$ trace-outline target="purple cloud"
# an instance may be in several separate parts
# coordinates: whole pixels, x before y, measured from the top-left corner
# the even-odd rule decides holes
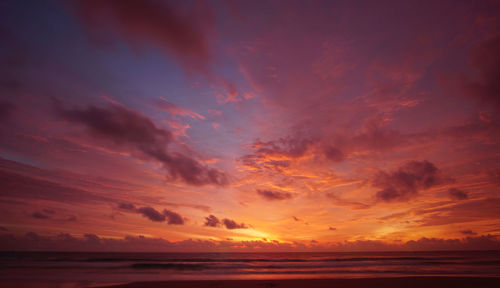
[[[166,216],[162,214],[153,208],[151,207],[142,207],[135,210],[138,213],[154,222],[164,222],[166,218]]]
[[[289,192],[282,191],[262,190],[258,189],[257,192],[257,193],[265,199],[271,201],[276,201],[289,199],[293,198],[293,195]]]
[[[326,158],[334,162],[342,162],[345,158],[345,157],[344,153],[340,150],[338,148],[329,146],[324,149],[324,153],[326,157]]]
[[[220,221],[217,217],[213,215],[209,215],[208,217],[205,217],[205,221],[204,225],[207,226],[212,227],[216,227],[220,225]]]
[[[232,230],[233,229],[246,229],[248,228],[245,223],[241,223],[239,224],[237,223],[233,220],[225,218],[225,219],[222,220],[223,225],[228,229]]]
[[[189,184],[199,186],[210,184],[222,186],[228,183],[227,176],[222,172],[216,169],[207,167],[203,165],[195,159],[185,155],[175,152],[168,152],[167,147],[174,139],[170,131],[157,127],[151,119],[137,112],[116,105],[106,108],[100,108],[95,106],[91,106],[84,108],[65,109],[59,101],[55,101],[55,106],[56,114],[66,121],[84,126],[90,135],[110,141],[114,144],[127,147],[132,148],[141,152],[145,155],[162,163],[168,173],[169,178],[174,180],[179,178]]]
[[[406,201],[416,196],[420,190],[425,190],[438,185],[443,182],[439,169],[433,164],[427,161],[411,161],[398,169],[398,170],[389,173],[381,171],[378,173],[372,181],[373,186],[381,189],[376,194],[377,199],[388,202],[397,201]]]
[[[182,225],[184,224],[184,220],[181,215],[175,212],[164,209],[162,213],[168,219],[167,223],[173,225]]]
[[[450,188],[448,191],[450,197],[455,200],[464,200],[468,199],[468,194],[464,191],[454,188]]]
[[[175,225],[183,225],[184,221],[183,217],[179,214],[175,212],[165,209],[161,213],[152,207],[147,206],[138,208],[134,205],[129,203],[122,203],[118,205],[119,210],[120,209],[140,214],[154,222],[163,222],[167,221],[168,224]]]
[[[216,216],[212,215],[207,216],[209,217],[205,217],[205,221],[204,226],[212,227],[216,227],[223,226],[230,230],[235,229],[248,229],[248,226],[244,223],[238,223],[233,220],[225,218],[221,220],[219,220]]]

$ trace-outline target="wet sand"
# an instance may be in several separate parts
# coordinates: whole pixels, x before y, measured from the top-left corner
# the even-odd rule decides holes
[[[139,282],[105,287],[122,288],[222,288],[317,288],[337,287],[354,288],[365,288],[369,287],[394,288],[398,287],[409,288],[467,287],[473,287],[477,288],[486,287],[500,287],[500,278],[474,277],[404,277],[400,278],[373,278],[351,279],[298,279],[276,280],[222,280],[200,281],[176,281],[154,282]]]

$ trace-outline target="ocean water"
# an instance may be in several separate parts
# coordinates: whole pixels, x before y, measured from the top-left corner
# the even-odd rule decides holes
[[[302,278],[357,278],[419,276],[487,276],[500,277],[500,251],[463,251],[459,252],[368,252],[346,253],[103,253],[27,252],[0,252],[0,283],[37,283],[37,287],[83,287],[94,285],[143,281],[239,279],[279,279]]]

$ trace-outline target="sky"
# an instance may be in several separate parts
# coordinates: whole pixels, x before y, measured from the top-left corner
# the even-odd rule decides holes
[[[328,251],[465,249],[500,249],[500,1],[121,1],[0,1],[0,220],[0,244],[6,250],[199,251]]]

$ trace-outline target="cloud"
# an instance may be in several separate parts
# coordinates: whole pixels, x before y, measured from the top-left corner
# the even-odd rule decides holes
[[[175,225],[183,225],[184,221],[183,217],[179,214],[175,212],[165,209],[161,213],[152,207],[147,206],[138,208],[134,205],[129,203],[120,203],[117,208],[124,210],[140,214],[154,222],[163,222],[167,221],[168,224]]]
[[[286,156],[291,158],[295,158],[303,156],[311,145],[315,143],[315,141],[309,138],[297,137],[284,137],[276,140],[265,142],[258,140],[254,141],[252,148],[256,150],[256,154],[265,155],[281,155]]]
[[[462,234],[467,235],[477,235],[477,233],[476,233],[469,229],[470,230],[464,230],[460,231]]]
[[[341,198],[334,193],[330,192],[326,194],[327,197],[332,200],[334,204],[340,206],[347,207],[353,210],[359,210],[368,209],[372,206],[370,204],[366,204],[361,202],[349,200],[347,199]]]
[[[205,217],[205,221],[204,225],[207,226],[212,227],[216,227],[220,225],[220,221],[217,217],[213,215],[209,215],[208,217]]]
[[[346,251],[350,252],[355,251],[432,251],[443,250],[447,251],[460,250],[500,250],[500,242],[497,236],[485,235],[460,239],[424,238],[415,241],[401,242],[397,244],[374,240],[363,240],[323,243],[319,242],[299,243],[283,243],[275,240],[269,241],[254,240],[248,241],[236,241],[226,240],[222,241],[204,240],[187,240],[172,242],[165,239],[140,236],[126,236],[122,238],[106,238],[93,234],[87,233],[82,237],[76,237],[70,234],[62,233],[55,236],[43,236],[32,232],[22,235],[15,235],[7,233],[0,234],[0,245],[4,250],[13,251],[77,251],[122,252],[127,251],[150,252],[215,252],[232,251],[236,252],[269,251],[293,252],[302,251]]]
[[[467,93],[476,98],[482,103],[486,105],[490,105],[497,109],[500,109],[500,82],[497,80],[500,79],[500,34],[497,34],[481,42],[478,47],[471,52],[471,62],[478,72],[478,76],[476,80],[465,79],[463,84]]]
[[[38,219],[49,219],[50,217],[51,216],[43,213],[44,212],[37,211],[31,214],[32,217]]]
[[[228,229],[232,230],[233,229],[245,229],[249,228],[245,225],[247,224],[241,223],[239,224],[237,223],[233,220],[225,218],[225,219],[222,220],[223,225]]]
[[[205,117],[193,111],[176,105],[161,97],[161,98],[155,101],[154,103],[156,108],[159,110],[165,111],[175,116],[189,117],[192,118],[205,119]]]
[[[129,210],[134,211],[135,209],[135,205],[128,203],[120,203],[118,206],[118,208],[126,210]]]
[[[455,200],[464,200],[468,199],[468,194],[464,191],[454,188],[450,188],[448,191],[450,197]]]
[[[184,220],[181,215],[175,212],[165,209],[163,211],[163,215],[165,215],[166,216],[168,220],[168,224],[175,225],[182,225],[184,224]]]
[[[280,191],[264,190],[259,189],[258,188],[257,193],[265,199],[271,201],[276,201],[285,200],[293,198],[293,195],[289,192],[284,191]]]
[[[219,220],[216,216],[212,215],[207,216],[209,217],[205,217],[205,221],[204,226],[213,227],[225,226],[226,228],[231,230],[234,229],[247,229],[248,227],[246,224],[242,223],[239,224],[233,220],[225,218],[221,220]]]
[[[212,9],[201,3],[188,4],[168,1],[155,1],[147,0],[138,2],[131,0],[109,0],[105,1],[77,1],[77,11],[79,16],[92,39],[108,39],[106,32],[111,32],[122,39],[134,49],[143,48],[147,45],[154,45],[174,56],[188,69],[206,73],[211,60],[211,54],[209,50],[209,39],[206,35],[207,30],[213,26],[213,20]]]
[[[473,200],[454,202],[452,202],[452,205],[447,205],[440,207],[424,209],[419,209],[414,211],[414,215],[420,215],[424,216],[421,221],[419,219],[420,226],[434,226],[447,225],[455,223],[464,223],[478,221],[483,221],[489,219],[497,219],[500,215],[500,211],[498,208],[500,204],[500,198],[485,198],[483,199]]]
[[[372,186],[382,189],[375,194],[376,198],[380,200],[388,202],[395,201],[406,201],[416,196],[420,190],[425,190],[438,185],[443,182],[439,169],[433,164],[427,161],[411,161],[401,167],[396,171],[389,173],[381,171],[376,175],[372,181]]]
[[[159,203],[162,205],[174,207],[187,207],[199,210],[205,212],[211,212],[212,208],[206,205],[202,205],[185,203],[180,203],[164,202]]]
[[[141,152],[145,155],[162,163],[168,173],[169,178],[174,180],[179,178],[188,184],[199,186],[210,184],[222,186],[228,183],[227,176],[222,172],[216,169],[207,167],[203,165],[195,159],[179,153],[167,151],[167,147],[173,140],[171,132],[156,126],[151,119],[136,112],[117,105],[111,106],[107,108],[101,108],[94,106],[90,106],[86,108],[79,108],[67,109],[63,108],[60,102],[55,101],[55,109],[57,116],[69,122],[84,126],[92,136],[108,140],[117,145],[132,148]]]
[[[337,148],[335,147],[330,146],[325,148],[324,153],[326,157],[326,158],[334,162],[342,162],[345,158],[345,156],[343,152]]]
[[[140,207],[142,208],[137,208],[135,211],[145,217],[155,222],[164,222],[166,218],[166,216],[162,214],[153,208],[151,207]]]
[[[76,188],[54,181],[46,180],[38,177],[21,174],[23,169],[29,173],[33,172],[37,168],[30,166],[21,164],[20,167],[15,167],[15,162],[5,160],[0,158],[0,164],[5,167],[0,167],[0,185],[3,189],[2,197],[7,197],[29,199],[34,199],[55,201],[62,202],[83,202],[96,201],[113,202],[113,200],[105,196],[98,195],[82,189]],[[19,173],[15,173],[16,169],[19,169]],[[3,169],[5,169],[11,170],[9,171]]]
[[[73,222],[77,220],[77,217],[73,215],[66,216],[62,215],[56,215],[56,211],[49,209],[43,209],[40,211],[36,211],[31,214],[31,218],[32,217],[36,219],[49,219],[54,221],[67,222]]]

